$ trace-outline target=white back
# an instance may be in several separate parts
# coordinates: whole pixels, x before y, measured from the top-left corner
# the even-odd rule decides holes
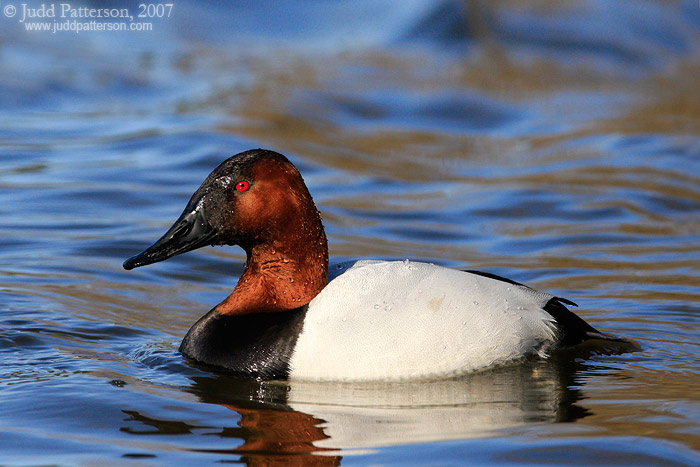
[[[358,261],[343,273],[331,281],[309,305],[304,326],[290,363],[292,378],[347,380],[388,380],[435,377],[463,373],[509,362],[537,353],[543,353],[555,341],[554,319],[541,308],[554,296],[524,287],[477,275],[425,263],[404,261]]]

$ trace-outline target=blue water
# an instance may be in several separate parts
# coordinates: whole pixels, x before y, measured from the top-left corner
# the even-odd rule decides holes
[[[169,18],[152,18],[150,31],[31,31],[5,8],[22,4],[3,1],[0,8],[0,465],[200,465],[236,462],[257,465],[700,465],[700,74],[700,5],[696,2],[459,2],[382,0],[353,2],[176,2]],[[596,327],[637,341],[642,350],[620,354],[585,352],[443,381],[390,384],[264,383],[236,379],[188,366],[176,349],[191,323],[230,293],[245,259],[240,248],[208,248],[127,273],[120,264],[161,236],[208,173],[228,156],[257,146],[281,151],[298,165],[323,216],[333,261],[360,258],[407,258],[496,273],[578,302],[576,312]],[[109,3],[137,14],[138,3]]]

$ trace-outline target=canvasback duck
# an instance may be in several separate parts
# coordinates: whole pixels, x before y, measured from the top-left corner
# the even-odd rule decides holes
[[[232,293],[193,325],[180,345],[180,352],[195,363],[228,372],[264,379],[357,380],[388,380],[446,377],[513,362],[535,355],[545,356],[556,347],[575,345],[590,339],[619,340],[599,332],[565,307],[574,303],[489,273],[455,270],[427,263],[408,261],[360,261],[334,266],[329,283],[327,240],[319,213],[297,168],[283,154],[256,148],[226,159],[204,180],[172,227],[148,249],[124,262],[125,270],[150,264],[208,245],[240,245],[247,254],[245,269]]]

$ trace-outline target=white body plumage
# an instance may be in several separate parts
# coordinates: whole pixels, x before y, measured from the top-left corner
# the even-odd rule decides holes
[[[479,275],[425,263],[404,261],[358,261],[341,267],[344,271],[330,282],[309,305],[303,327],[290,362],[290,377],[314,380],[388,380],[441,377],[473,371],[522,359],[535,354],[543,355],[556,341],[556,324],[553,317],[544,310],[552,295],[521,286]]]

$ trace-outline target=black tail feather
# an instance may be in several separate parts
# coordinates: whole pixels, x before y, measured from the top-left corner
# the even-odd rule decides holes
[[[560,331],[560,346],[565,347],[571,347],[590,340],[600,340],[613,343],[624,344],[633,344],[631,341],[606,333],[598,331],[577,315],[568,309],[564,304],[576,306],[576,304],[568,300],[558,297],[554,297],[544,306],[544,310],[550,314],[555,320]]]

